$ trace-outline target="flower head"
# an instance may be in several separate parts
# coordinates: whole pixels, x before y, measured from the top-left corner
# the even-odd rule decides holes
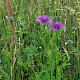
[[[49,29],[52,30],[56,30],[56,31],[60,29],[65,27],[65,25],[59,22],[53,22],[55,23],[51,24]]]
[[[45,24],[43,25],[47,24],[51,24],[52,23],[52,19],[51,21],[50,17],[43,15],[38,16],[36,19],[38,22]]]
[[[14,19],[13,17],[10,17],[9,20],[11,23],[15,20]]]

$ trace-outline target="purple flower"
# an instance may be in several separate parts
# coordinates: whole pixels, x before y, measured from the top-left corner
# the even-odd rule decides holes
[[[51,24],[52,22],[51,18],[47,16],[43,15],[38,16],[36,19],[38,22],[45,24],[43,25],[47,24]]]
[[[49,29],[52,30],[56,30],[56,31],[60,29],[65,27],[65,25],[59,22],[55,22],[51,24]]]

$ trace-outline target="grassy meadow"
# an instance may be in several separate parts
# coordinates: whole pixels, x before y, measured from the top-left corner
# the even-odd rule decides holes
[[[0,0],[0,80],[80,80],[80,0]],[[51,18],[53,23],[57,21],[61,22],[61,23],[65,24],[65,28],[57,30],[51,30],[49,29],[50,25],[48,24],[45,25],[37,21],[36,18],[40,15],[45,15],[50,17]]]

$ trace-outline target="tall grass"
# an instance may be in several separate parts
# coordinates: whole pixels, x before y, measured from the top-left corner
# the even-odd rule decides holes
[[[0,44],[0,80],[80,80],[80,0],[1,0],[3,1],[0,0]],[[54,30],[52,31],[49,30],[49,25],[45,25],[37,23],[36,18],[39,15],[49,15],[53,22],[58,21],[64,23],[66,26],[66,28],[61,30],[55,31]],[[13,22],[11,22],[10,18],[14,19],[13,20]]]

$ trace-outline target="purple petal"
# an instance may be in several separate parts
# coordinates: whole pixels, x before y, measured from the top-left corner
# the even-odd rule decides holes
[[[42,15],[43,16],[38,16],[36,19],[37,21],[44,24],[48,24],[52,23],[52,19],[51,21],[50,17]]]
[[[62,23],[60,28],[64,28],[66,26],[63,24]]]
[[[56,30],[56,31],[60,29],[65,27],[65,25],[59,22],[54,22],[54,23],[50,25],[49,30]]]

